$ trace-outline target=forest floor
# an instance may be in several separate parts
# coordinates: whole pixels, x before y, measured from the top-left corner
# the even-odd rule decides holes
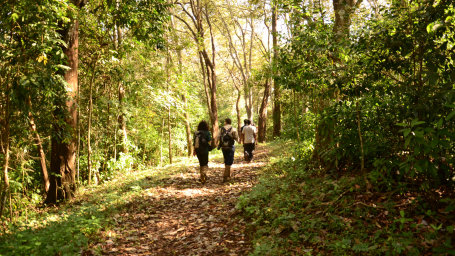
[[[250,191],[253,186],[257,183],[257,179],[270,161],[278,158],[280,143],[273,143],[259,146],[254,161],[246,164],[243,160],[242,146],[237,147],[235,161],[231,171],[232,181],[222,184],[223,163],[221,151],[213,150],[210,155],[208,181],[204,185],[199,182],[199,169],[196,157],[189,158],[182,157],[173,164],[162,167],[154,167],[138,166],[129,171],[122,171],[115,174],[113,179],[99,185],[81,186],[77,192],[76,199],[58,206],[42,208],[38,206],[27,210],[17,217],[15,222],[3,227],[0,231],[0,256],[7,255],[183,255],[245,255],[252,250],[253,245],[246,232],[248,225],[236,207],[240,195]]]
[[[236,151],[235,162],[232,168],[230,182],[222,183],[222,175],[224,168],[222,159],[219,155],[209,162],[208,182],[202,185],[199,181],[199,171],[198,164],[194,160],[184,165],[178,164],[167,166],[166,169],[174,169],[173,174],[167,177],[161,178],[147,186],[141,186],[141,192],[137,194],[118,212],[113,217],[114,222],[111,229],[103,231],[99,243],[93,244],[86,254],[133,255],[246,255],[251,249],[251,244],[245,233],[246,224],[235,208],[238,197],[244,192],[249,190],[256,182],[259,170],[267,164],[270,147],[259,146],[255,154],[255,159],[250,164],[243,161],[242,147],[238,146]],[[152,181],[158,178],[152,173],[142,179]]]

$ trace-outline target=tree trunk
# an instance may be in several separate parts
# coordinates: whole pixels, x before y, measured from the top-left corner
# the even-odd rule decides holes
[[[270,93],[270,87],[269,78],[267,78],[265,84],[264,89],[264,93],[261,104],[259,112],[258,125],[258,142],[262,143],[266,141],[267,120],[267,112]]]
[[[121,144],[120,151],[125,154],[128,153],[128,139],[126,123],[126,119],[124,102],[125,94],[125,89],[122,81],[119,81],[118,90],[118,97],[120,113],[119,112],[118,122],[119,128],[121,132],[120,137]],[[122,43],[122,30],[118,25],[117,27],[117,36],[118,48],[119,50]],[[119,2],[116,3],[119,4]]]
[[[210,117],[212,125],[212,133],[214,138],[212,141],[212,146],[214,146],[218,143],[216,137],[218,133],[219,129],[218,111],[217,107],[216,90],[216,76],[214,71],[213,69],[212,76],[212,87],[210,91],[211,99],[211,106]]]
[[[165,120],[164,118],[162,119],[161,128],[160,145],[160,167],[164,166],[163,165],[163,148],[164,132],[164,124]]]
[[[55,113],[57,122],[54,125],[54,131],[51,142],[52,146],[51,151],[50,176],[50,185],[45,204],[54,204],[61,200],[71,199],[74,195],[75,190],[76,172],[76,161],[77,138],[76,134],[77,120],[77,106],[76,102],[78,86],[78,21],[74,20],[62,33],[67,45],[64,51],[68,61],[69,70],[65,72],[64,77],[67,84],[67,90],[66,111],[56,111]],[[66,127],[59,124],[59,120],[65,120]],[[62,137],[69,132],[68,138]],[[76,2],[77,6],[81,3]]]
[[[169,105],[168,112],[168,116],[167,120],[168,124],[168,139],[169,157],[169,162],[171,165],[173,161],[172,156],[172,140],[171,123],[171,109]]]
[[[43,185],[45,193],[46,194],[48,193],[50,184],[49,177],[46,164],[46,158],[40,137],[39,133],[38,133],[35,122],[34,117],[31,111],[32,106],[30,97],[28,97],[27,102],[27,104],[29,108],[30,109],[28,113],[29,121],[29,125],[31,130],[34,135],[35,139],[35,142],[38,148],[40,163],[43,180]]]
[[[333,29],[336,39],[339,40],[348,38],[350,33],[351,17],[357,7],[361,4],[362,0],[333,0],[333,6],[335,14],[335,20]]]
[[[237,87],[237,91],[238,93],[236,101],[236,110],[237,122],[238,132],[240,133],[242,123],[241,121],[240,108],[239,106],[241,97],[241,93],[240,88]]]
[[[252,121],[253,114],[253,110],[252,93],[252,89],[247,80],[245,80],[244,83],[244,96],[245,106],[247,117],[248,119]]]
[[[9,136],[10,130],[10,109],[9,82],[8,80],[6,84],[5,97],[4,116],[4,120],[0,120],[3,127],[3,130],[0,126],[0,137],[2,145],[2,150],[5,157],[3,167],[3,185],[1,190],[0,203],[0,220],[3,215],[3,210],[5,206],[6,200],[7,195],[10,193],[8,171],[9,167],[10,151],[10,140]]]
[[[191,130],[189,118],[188,109],[188,104],[187,99],[185,95],[182,95],[182,100],[184,104],[184,121],[186,134],[187,144],[188,153],[188,157],[191,157],[193,154],[193,147],[191,135]]]
[[[274,75],[274,97],[273,120],[273,137],[280,137],[281,133],[281,89]],[[276,65],[278,51],[277,34],[277,5],[276,0],[273,0],[272,13],[272,29],[273,51],[273,61],[274,65]],[[275,66],[274,68],[275,71]]]
[[[207,7],[203,8],[200,1],[189,0],[190,9],[188,11],[184,5],[186,4],[180,4],[183,11],[189,18],[192,25],[182,18],[178,16],[174,16],[185,24],[191,33],[195,42],[198,46],[199,51],[198,51],[202,74],[204,78],[204,87],[207,98],[207,102],[211,125],[211,130],[214,137],[212,141],[212,146],[215,146],[217,142],[217,136],[219,128],[218,117],[218,112],[216,98],[217,87],[216,83],[215,60],[216,51],[214,37],[210,18]],[[209,29],[211,46],[211,55],[210,57],[207,51],[204,42],[205,37],[204,33],[206,30],[203,26],[203,21],[204,17]]]
[[[333,6],[335,14],[335,20],[333,29],[334,37],[337,42],[341,42],[349,38],[349,32],[351,21],[351,15],[363,0],[346,0],[333,0]],[[313,153],[313,158],[321,162],[325,169],[333,169],[333,165],[337,165],[336,159],[325,161],[322,157],[323,153],[328,150],[333,141],[336,122],[336,120],[332,120],[331,122],[323,122],[319,121],[316,127],[315,136],[315,147]],[[319,100],[317,104],[316,111],[317,115],[323,113],[324,109],[330,105],[336,97],[335,95],[327,99],[325,98]],[[332,54],[336,56],[337,52],[336,50]]]
[[[191,157],[193,154],[193,146],[192,142],[191,133],[190,120],[188,110],[188,103],[186,95],[186,92],[183,92],[181,96],[183,102],[184,108],[184,122],[186,134],[187,143],[188,157]],[[182,52],[180,48],[177,50],[179,74],[182,77],[183,73]]]
[[[93,92],[93,86],[96,70],[96,62],[97,60],[95,58],[95,63],[93,64],[92,73],[93,71],[89,84],[89,111],[88,116],[87,147],[87,166],[89,175],[88,178],[88,182],[89,186],[91,183],[92,175],[91,154],[92,156],[91,139],[91,133],[93,105],[93,95],[92,90]]]
[[[167,119],[168,137],[168,149],[169,163],[172,164],[172,146],[171,117],[171,104],[169,104],[168,107]],[[170,76],[170,69],[172,64],[171,61],[171,56],[169,50],[167,53],[165,64],[166,75],[166,79],[167,89],[168,95],[171,95]]]
[[[119,112],[118,123],[118,125],[121,133],[120,134],[120,141],[121,145],[120,150],[123,153],[128,153],[128,141],[126,123],[125,108],[124,104],[125,90],[122,82],[119,82],[118,89]]]
[[[3,187],[1,192],[1,196],[0,201],[1,199],[0,206],[0,218],[2,218],[3,214],[3,210],[5,206],[6,200],[7,195],[10,193],[9,182],[8,172],[10,155],[9,148],[9,136],[7,133],[5,136],[8,141],[5,141],[5,153],[4,151],[5,158],[3,168]]]
[[[356,103],[356,109],[357,123],[358,133],[360,144],[360,151],[361,169],[361,173],[364,174],[365,164],[365,158],[364,149],[363,138],[361,128],[360,110],[359,105],[359,99]]]

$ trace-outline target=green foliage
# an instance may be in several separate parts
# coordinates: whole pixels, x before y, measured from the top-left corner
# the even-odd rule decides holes
[[[237,207],[247,219],[253,232],[254,255],[328,255],[351,255],[355,254],[370,255],[419,255],[429,253],[455,253],[453,245],[453,219],[446,219],[454,210],[454,199],[443,200],[438,211],[431,210],[432,206],[426,203],[424,198],[415,198],[409,195],[384,194],[367,192],[363,176],[343,176],[337,179],[320,171],[316,171],[310,161],[311,147],[307,144],[299,146],[297,152],[292,151],[292,145],[287,145],[280,158],[264,171],[259,182],[252,191],[240,197]]]
[[[355,171],[360,169],[363,160],[374,188],[382,191],[399,189],[405,191],[416,187],[427,192],[437,189],[448,191],[455,186],[453,160],[455,135],[454,108],[455,92],[453,86],[454,77],[453,56],[454,7],[450,1],[419,1],[406,7],[396,4],[381,11],[381,15],[369,16],[366,22],[357,26],[348,41],[333,40],[333,24],[324,23],[316,19],[308,21],[308,8],[291,5],[294,11],[290,22],[292,36],[281,50],[278,80],[294,93],[302,92],[310,97],[308,104],[310,112],[316,116],[312,130],[316,132],[315,154],[326,169],[332,172]],[[296,122],[295,102],[290,96],[286,101],[290,105],[286,110],[289,116],[288,121]],[[297,137],[296,130],[290,129],[290,137]],[[296,127],[305,127],[297,123]]]
[[[80,198],[70,203],[62,205],[58,208],[36,209],[29,211],[29,216],[20,219],[15,223],[10,223],[7,231],[0,235],[0,255],[80,255],[90,245],[97,243],[102,232],[109,230],[115,224],[114,219],[117,212],[125,210],[139,196],[147,189],[160,184],[161,180],[184,170],[186,170],[183,162],[181,166],[174,165],[168,169],[137,169],[133,172],[125,172],[115,175],[118,177],[96,187],[89,187],[80,189],[79,194]]]

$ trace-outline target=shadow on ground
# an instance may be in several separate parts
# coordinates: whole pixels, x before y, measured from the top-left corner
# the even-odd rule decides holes
[[[0,255],[93,255],[97,254],[120,255],[246,255],[251,247],[245,233],[245,222],[239,218],[232,218],[236,215],[235,204],[240,194],[252,187],[255,182],[260,168],[267,163],[267,152],[265,147],[259,147],[254,161],[248,164],[241,161],[242,153],[238,147],[236,154],[236,159],[232,169],[233,179],[228,183],[221,183],[223,168],[222,159],[216,157],[209,165],[208,182],[204,185],[199,182],[198,166],[194,163],[168,166],[167,168],[127,175],[102,186],[87,189],[77,200],[67,205],[46,212],[38,219],[27,226],[12,228],[10,233],[0,235]],[[86,250],[80,249],[90,247]]]

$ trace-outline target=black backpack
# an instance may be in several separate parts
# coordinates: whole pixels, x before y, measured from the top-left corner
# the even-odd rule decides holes
[[[227,130],[223,127],[221,129],[221,139],[220,143],[221,147],[227,148],[228,147],[232,147],[234,144],[234,139],[232,135],[232,127]]]
[[[195,134],[195,147],[196,149],[201,148],[208,148],[209,145],[206,137],[203,132],[197,131]]]

